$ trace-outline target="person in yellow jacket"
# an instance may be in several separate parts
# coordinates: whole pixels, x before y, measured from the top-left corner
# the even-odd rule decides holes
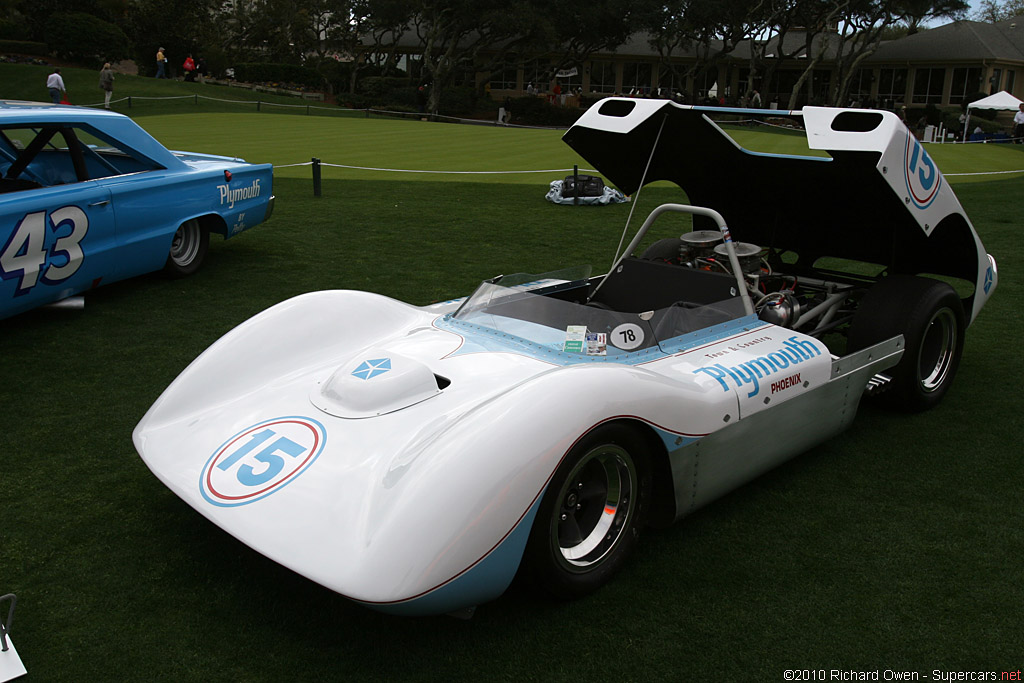
[[[160,47],[156,54],[156,65],[157,67],[156,78],[169,78],[166,74],[166,69],[167,59],[164,52],[164,48]]]

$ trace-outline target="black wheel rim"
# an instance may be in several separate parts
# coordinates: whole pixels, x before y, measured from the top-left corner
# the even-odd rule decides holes
[[[575,573],[583,573],[592,570],[609,556],[629,527],[633,511],[632,503],[638,484],[636,468],[629,453],[619,445],[605,444],[592,449],[573,468],[559,492],[558,503],[553,512],[549,534],[556,560],[563,569]]]

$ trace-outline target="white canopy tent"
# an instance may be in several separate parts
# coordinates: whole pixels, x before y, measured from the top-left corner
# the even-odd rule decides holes
[[[966,117],[963,130],[963,140],[966,140],[970,119],[971,109],[1006,110],[1010,110],[1017,111],[1023,102],[1006,91],[1002,91],[997,93],[973,102],[967,105]]]

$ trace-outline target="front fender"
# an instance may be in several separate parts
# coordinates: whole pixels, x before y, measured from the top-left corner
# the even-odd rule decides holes
[[[596,365],[558,368],[546,372],[476,406],[395,456],[379,474],[382,485],[375,488],[368,506],[366,545],[378,547],[362,568],[358,582],[375,589],[352,596],[364,602],[389,604],[422,597],[445,586],[448,597],[444,611],[481,602],[477,583],[460,606],[455,583],[464,580],[474,567],[484,565],[491,553],[501,552],[506,566],[485,570],[493,582],[485,598],[496,597],[507,587],[519,565],[538,502],[558,466],[577,440],[601,423],[618,418],[637,418],[688,442],[724,425],[723,415],[736,412],[735,399],[713,390],[694,376],[667,377],[636,366]]]

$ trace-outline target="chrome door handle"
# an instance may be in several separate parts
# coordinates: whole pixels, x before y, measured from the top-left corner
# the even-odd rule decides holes
[[[94,207],[108,205],[110,200],[103,200],[101,201],[88,204],[89,207]]]

